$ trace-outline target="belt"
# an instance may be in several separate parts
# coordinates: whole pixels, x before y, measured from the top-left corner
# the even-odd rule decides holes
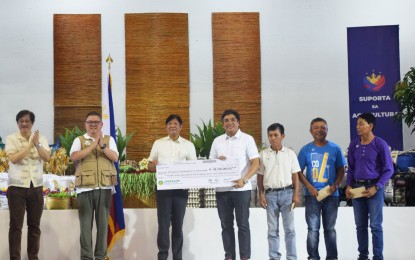
[[[379,180],[380,179],[371,179],[367,180],[354,180],[354,183],[362,185],[372,185],[376,184]]]
[[[270,188],[265,191],[265,193],[271,192],[274,191],[281,191],[291,189],[293,189],[293,186],[291,185],[288,186],[280,188]]]

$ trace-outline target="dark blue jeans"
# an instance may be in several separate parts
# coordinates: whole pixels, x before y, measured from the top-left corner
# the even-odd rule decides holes
[[[361,198],[353,199],[353,205],[357,236],[358,243],[359,259],[368,259],[369,252],[368,249],[368,224],[370,219],[370,226],[372,235],[373,253],[373,260],[383,260],[383,231],[382,227],[383,217],[384,189],[380,188],[373,197],[369,198]],[[353,187],[359,187],[358,185]]]
[[[320,258],[318,250],[319,244],[320,216],[322,219],[327,254],[326,259],[329,260],[337,259],[338,255],[337,247],[335,226],[337,218],[338,208],[338,196],[330,196],[319,202],[318,202],[316,198],[312,196],[305,196],[305,216],[308,227],[307,242],[307,251],[309,256],[308,259],[318,260]]]
[[[218,214],[221,222],[223,244],[225,252],[225,258],[236,260],[234,224],[234,210],[238,229],[239,254],[241,259],[244,258],[249,259],[251,254],[250,230],[249,221],[249,209],[250,205],[251,191],[240,191],[218,192],[216,194]]]
[[[158,260],[167,260],[168,256],[168,252],[170,245],[170,240],[169,236],[170,232],[170,223],[172,227],[171,235],[173,260],[182,260],[183,237],[183,233],[182,229],[183,225],[183,221],[185,214],[188,196],[188,190],[177,189],[179,190],[157,190],[156,193],[157,206],[158,228],[157,243],[159,251],[158,254]]]

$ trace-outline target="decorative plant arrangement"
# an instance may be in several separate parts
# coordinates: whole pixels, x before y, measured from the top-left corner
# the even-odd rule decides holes
[[[7,172],[9,168],[8,158],[7,157],[6,153],[4,149],[0,148],[0,173],[3,172]]]
[[[216,137],[221,135],[225,133],[225,131],[221,123],[222,122],[216,122],[213,126],[211,121],[210,119],[208,124],[202,121],[203,125],[202,127],[198,126],[197,126],[199,133],[200,134],[191,134],[190,141],[194,144],[196,151],[197,157],[199,157],[208,158],[210,153],[211,148],[213,141]]]
[[[409,127],[415,124],[415,68],[411,67],[409,71],[405,75],[401,81],[397,82],[393,95],[393,97],[398,104],[400,109],[396,116],[396,120],[402,120]],[[415,132],[415,125],[412,129],[411,134]]]
[[[120,183],[122,192],[124,197],[129,196],[136,196],[143,199],[147,199],[155,193],[156,189],[156,177],[155,172],[150,172],[148,169],[148,159],[143,159],[137,164],[132,161],[126,161],[119,166],[120,172]]]
[[[63,190],[65,191],[53,191],[48,193],[46,198],[46,202],[45,202],[47,210],[54,209],[68,209],[70,205],[71,200],[70,199],[71,196],[68,190]]]
[[[70,160],[64,147],[61,147],[56,150],[52,150],[50,160],[49,162],[44,162],[44,173],[49,173],[57,175],[65,175],[65,172],[69,164]]]

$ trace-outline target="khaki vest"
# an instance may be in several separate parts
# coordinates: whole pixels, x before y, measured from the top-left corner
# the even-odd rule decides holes
[[[75,174],[76,178],[75,187],[88,188],[105,187],[117,184],[117,173],[113,162],[107,158],[103,151],[99,147],[90,153],[84,158],[78,162],[77,168]],[[87,139],[83,136],[79,136],[82,150],[88,147],[93,143],[93,139]],[[109,144],[110,136],[104,135],[104,142],[108,148],[105,149],[109,149]]]

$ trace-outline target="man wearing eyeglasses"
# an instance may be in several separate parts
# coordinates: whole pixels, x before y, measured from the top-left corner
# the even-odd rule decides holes
[[[71,160],[76,163],[76,189],[78,201],[78,213],[80,224],[80,229],[81,259],[91,259],[101,260],[105,259],[107,252],[107,232],[108,220],[112,196],[115,192],[114,185],[117,185],[116,170],[114,164],[118,159],[118,153],[115,141],[111,136],[103,135],[102,130],[103,125],[100,114],[96,112],[87,113],[85,126],[87,133],[76,138],[73,143],[71,148],[70,155]],[[95,250],[93,250],[92,243],[92,228],[94,217],[96,224],[97,230]]]

